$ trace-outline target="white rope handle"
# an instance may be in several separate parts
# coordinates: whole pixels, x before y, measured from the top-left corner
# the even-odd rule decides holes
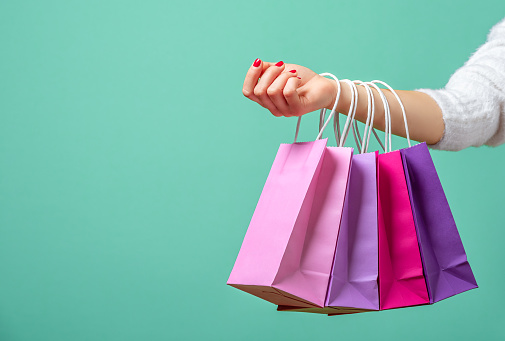
[[[320,110],[319,126],[318,131],[320,131],[321,130],[323,125],[324,125],[326,114],[327,109],[325,108],[323,108],[321,109]]]
[[[408,142],[408,146],[411,147],[411,143],[410,139],[406,113],[404,106],[400,98],[394,89],[386,83],[382,81],[378,80],[373,80],[372,83],[377,83],[381,84],[390,90],[393,94],[399,103],[401,108],[404,121],[405,128],[407,141]],[[391,126],[391,121],[390,124]],[[390,133],[391,135],[391,130]]]
[[[377,90],[382,102],[384,107],[385,121],[385,130],[384,128],[385,136],[384,146],[383,148],[385,152],[391,151],[391,144],[390,123],[390,114],[389,105],[387,99],[381,89],[374,83],[370,82],[366,82],[367,85],[371,86]],[[379,142],[381,142],[380,141],[377,135],[376,136],[377,138]]]
[[[357,120],[353,120],[353,124],[354,123],[352,127],[353,131],[353,135],[358,152],[360,155],[363,151],[363,149],[362,140],[359,132],[359,128]],[[368,123],[371,106],[371,100],[370,95],[367,90],[367,125]],[[353,83],[355,84],[362,85],[359,83],[363,83],[359,80],[354,80]],[[366,129],[365,130],[363,140],[366,138]],[[366,124],[365,127],[366,128]]]
[[[337,77],[330,73],[321,73],[320,76],[328,76],[332,78],[336,81],[337,85],[337,93],[334,105],[328,118],[324,124],[322,125],[326,111],[326,108],[321,109],[320,116],[319,130],[319,134],[317,135],[316,140],[321,139],[322,134],[327,125],[331,119],[335,114],[338,102],[340,98],[341,92],[341,88],[340,83]],[[299,116],[297,122],[296,130],[295,134],[294,143],[296,142],[298,135],[302,116]],[[338,136],[339,134],[341,132],[338,132]]]
[[[364,86],[367,91],[370,94],[371,98],[372,111],[370,116],[369,116],[367,116],[367,122],[365,125],[364,137],[366,136],[367,132],[367,126],[368,128],[368,135],[366,139],[366,145],[362,149],[364,154],[368,152],[370,137],[371,139],[371,133],[373,133],[376,139],[383,151],[385,151],[386,150],[384,145],[377,134],[377,133],[373,126],[374,122],[375,112],[375,99],[373,95],[373,93],[368,83],[369,82],[361,82],[360,85]],[[370,121],[368,121],[368,117],[370,117]]]
[[[375,111],[375,106],[374,97],[371,88],[365,83],[360,80],[355,80],[354,83],[363,86],[367,92],[367,117],[363,134],[363,140],[359,142],[361,143],[360,153],[365,153],[367,152],[373,126]]]
[[[320,139],[324,130],[332,116],[333,116],[334,120],[334,129],[337,142],[337,144],[340,137],[340,128],[338,125],[338,114],[336,111],[337,106],[340,99],[341,93],[341,86],[338,78],[334,75],[330,73],[321,73],[320,76],[328,76],[334,79],[337,84],[337,93],[336,98],[334,104],[327,121],[325,123],[320,129],[320,131],[316,139]],[[322,114],[324,108],[324,114],[326,111],[325,107],[321,110]],[[325,114],[321,115],[324,121],[324,115]]]
[[[339,113],[335,111],[340,98],[341,90],[341,86],[339,81],[337,77],[334,75],[330,73],[321,73],[320,76],[328,76],[332,78],[336,81],[337,85],[337,94],[334,105],[332,111],[335,110],[333,125],[336,142],[338,143],[340,139],[340,132],[339,117]],[[319,128],[320,132],[324,123],[327,108],[322,108],[320,112],[320,117]]]
[[[336,141],[338,145],[338,143],[340,139],[340,129],[339,118],[339,114],[337,111],[333,118],[333,127]],[[323,108],[320,112],[319,128],[319,132],[321,130],[325,120],[327,108]]]
[[[347,117],[346,122],[342,131],[342,135],[338,146],[341,147],[345,144],[347,138],[353,122],[355,117],[357,106],[358,99],[358,95],[356,86],[353,82],[348,79],[341,80],[350,86],[351,92],[351,101]]]

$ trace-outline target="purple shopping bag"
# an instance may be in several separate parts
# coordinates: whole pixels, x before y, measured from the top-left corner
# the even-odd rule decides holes
[[[401,151],[404,168],[412,207],[428,290],[430,303],[434,303],[457,294],[478,287],[470,266],[448,203],[428,149],[425,142]]]
[[[352,148],[326,147],[326,139],[307,142],[281,145],[262,192],[228,282],[232,286],[279,305],[294,305],[304,307],[316,307],[324,305],[329,277],[331,270],[349,171]]]

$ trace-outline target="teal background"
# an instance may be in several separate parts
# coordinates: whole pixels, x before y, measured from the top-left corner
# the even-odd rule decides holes
[[[279,143],[293,141],[295,118],[276,118],[241,94],[243,77],[255,57],[274,62],[282,60],[352,79],[383,79],[398,89],[441,88],[452,74],[486,38],[489,29],[505,15],[505,1],[269,1],[0,1],[0,340],[329,340],[333,339],[384,340],[457,340],[476,339],[495,340],[505,338],[503,247],[505,146],[472,148],[457,153],[433,150],[432,154],[480,288],[430,306],[337,317],[296,313],[280,313],[269,303],[225,285]],[[315,139],[317,114],[311,113],[303,121],[301,140]],[[404,139],[394,139],[397,149],[406,145]]]

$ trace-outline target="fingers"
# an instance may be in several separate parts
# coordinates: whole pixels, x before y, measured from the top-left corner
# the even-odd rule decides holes
[[[286,66],[282,61],[275,64],[256,59],[249,69],[244,80],[243,93],[246,97],[256,102],[266,108],[275,116],[288,116],[299,115],[300,103],[296,89],[301,83],[300,79],[297,75],[296,70],[285,70]],[[286,93],[289,97],[289,103],[285,96]],[[290,107],[294,104],[295,111]]]
[[[295,89],[300,82],[298,77],[297,79],[297,74],[296,70],[292,70],[286,71],[285,69],[271,84],[267,90],[267,94],[270,99],[275,106],[284,116],[288,117],[293,116],[292,110],[284,94],[287,83],[290,82],[291,86],[295,85]],[[292,95],[296,95],[296,92],[288,92]]]
[[[282,110],[279,110],[270,98],[268,93],[268,89],[275,80],[282,72],[285,68],[285,64],[281,61],[272,66],[266,69],[261,76],[257,84],[254,88],[254,94],[259,101],[262,106],[266,108],[276,117],[283,116]]]
[[[251,66],[248,71],[245,78],[243,88],[243,92],[244,96],[254,101],[259,103],[258,98],[254,94],[254,89],[257,84],[259,79],[265,70],[274,64],[268,62],[264,62],[259,59],[256,59]]]
[[[283,90],[283,96],[287,103],[290,109],[291,116],[299,116],[303,114],[302,107],[302,103],[299,95],[297,91],[301,84],[301,79],[298,77],[292,77],[287,80]]]

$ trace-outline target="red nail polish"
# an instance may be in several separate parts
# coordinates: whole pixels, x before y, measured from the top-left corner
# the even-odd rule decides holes
[[[288,72],[292,73],[296,73],[296,70],[291,70]]]
[[[276,64],[274,65],[279,67],[283,65],[284,64],[283,61],[280,61],[276,63]]]
[[[259,58],[255,60],[253,64],[254,67],[258,67],[261,63],[261,61]]]
[[[296,78],[300,79],[302,78],[298,77]]]

